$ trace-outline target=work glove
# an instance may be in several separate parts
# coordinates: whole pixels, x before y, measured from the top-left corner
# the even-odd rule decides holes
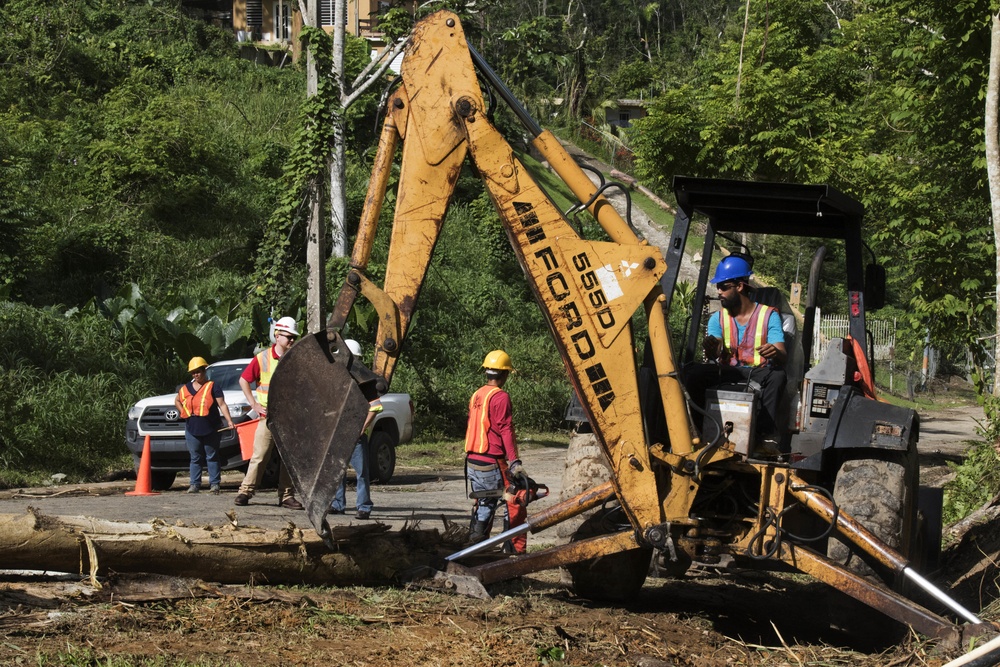
[[[529,478],[520,460],[515,460],[508,466],[508,473],[512,481],[522,488],[528,488],[529,482]]]

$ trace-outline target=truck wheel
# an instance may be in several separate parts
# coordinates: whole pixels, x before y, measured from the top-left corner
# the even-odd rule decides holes
[[[152,490],[157,491],[164,491],[170,489],[174,482],[177,474],[177,471],[151,471],[151,476],[150,481]]]
[[[652,556],[652,548],[643,547],[575,563],[567,566],[572,582],[572,590],[578,595],[595,601],[622,602],[634,599],[641,589],[649,570]],[[610,533],[623,522],[628,523],[618,506],[610,509],[599,511],[582,523],[571,540],[575,541]]]
[[[369,462],[371,466],[371,482],[386,484],[390,481],[394,472],[396,460],[395,442],[389,434],[383,431],[376,431],[371,436],[369,443]]]
[[[844,461],[837,475],[834,487],[834,500],[838,507],[858,520],[878,538],[894,549],[907,556],[914,538],[912,534],[916,499],[915,475],[908,474],[905,456],[901,453],[882,459],[861,458]],[[879,612],[840,592],[830,589],[828,601],[831,626],[848,634],[854,641],[874,648],[894,643],[905,630],[904,626],[893,621]],[[901,584],[877,573],[872,566],[840,540],[830,537],[826,553],[830,559],[866,579],[896,588]]]
[[[278,487],[281,463],[281,459],[275,446],[269,459],[264,468],[260,483],[259,488],[264,489],[275,489]]]

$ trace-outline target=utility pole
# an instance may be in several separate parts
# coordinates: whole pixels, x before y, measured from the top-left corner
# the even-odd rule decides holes
[[[315,333],[321,330],[325,323],[326,299],[325,263],[326,259],[325,226],[322,215],[321,192],[322,174],[315,174],[311,179],[308,193],[309,215],[307,227],[307,290],[306,307],[307,331]],[[307,97],[314,97],[318,92],[318,76],[316,59],[312,49],[307,49]],[[304,24],[314,27],[319,26],[319,0],[308,0]]]

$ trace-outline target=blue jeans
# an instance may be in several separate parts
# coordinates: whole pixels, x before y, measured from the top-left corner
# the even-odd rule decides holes
[[[191,486],[200,486],[203,467],[207,464],[210,486],[221,485],[221,468],[218,456],[218,449],[221,437],[220,433],[216,432],[201,436],[195,436],[185,431],[185,438],[186,443],[190,456],[190,464],[189,469]]]
[[[356,509],[360,511],[371,512],[373,507],[369,489],[370,483],[370,471],[368,459],[368,444],[367,437],[363,436],[355,445],[350,460],[350,464],[357,476],[356,500]],[[346,505],[346,488],[345,479],[342,478],[330,508],[338,512],[344,510]]]
[[[495,466],[492,470],[486,471],[476,470],[470,465],[467,470],[470,487],[472,492],[497,490],[503,488],[503,481],[499,466]],[[490,529],[497,507],[501,500],[499,496],[490,497],[477,499],[473,511],[474,520],[486,523],[486,535],[489,535]],[[504,517],[506,517],[506,505],[504,502],[503,507]]]

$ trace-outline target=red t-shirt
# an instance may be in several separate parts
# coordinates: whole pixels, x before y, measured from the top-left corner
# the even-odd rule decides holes
[[[509,462],[519,459],[512,417],[512,404],[508,392],[500,390],[494,393],[490,398],[488,406],[489,421],[491,426],[487,433],[488,451],[483,454],[469,453],[468,459],[477,463],[490,464],[501,458]]]

